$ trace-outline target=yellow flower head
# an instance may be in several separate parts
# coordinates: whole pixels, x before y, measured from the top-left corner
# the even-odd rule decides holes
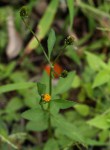
[[[48,94],[44,94],[43,93],[42,98],[45,102],[49,102],[51,100],[51,96]]]

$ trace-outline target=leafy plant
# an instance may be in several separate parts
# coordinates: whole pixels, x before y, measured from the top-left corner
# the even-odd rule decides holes
[[[110,114],[109,104],[110,90],[110,76],[109,78],[110,71],[109,48],[110,44],[109,39],[109,2],[95,1],[88,0],[86,3],[81,0],[74,1],[72,0],[62,1],[54,0],[49,3],[47,1],[47,9],[39,22],[40,14],[37,18],[36,12],[37,8],[32,9],[36,3],[36,1],[30,0],[27,3],[28,8],[24,6],[22,7],[19,16],[18,9],[22,2],[12,2],[11,10],[14,12],[16,27],[23,36],[27,44],[28,38],[31,39],[26,46],[23,53],[12,61],[7,59],[3,52],[7,39],[7,33],[5,28],[6,14],[4,10],[7,9],[0,10],[1,14],[0,26],[6,31],[1,32],[1,38],[0,51],[3,57],[1,60],[0,69],[0,78],[1,82],[0,91],[0,116],[1,114],[0,123],[0,141],[1,139],[0,149],[24,149],[47,150],[51,149],[60,150],[68,150],[77,149],[79,150],[86,149],[90,150],[99,149],[109,150],[109,142]],[[21,18],[28,31],[25,37],[25,27],[21,28]],[[62,66],[59,72],[55,69],[59,62],[61,62]],[[64,40],[66,33],[72,33],[72,37],[71,35]],[[45,62],[48,67],[48,75],[45,71]],[[37,31],[31,29],[37,24]],[[51,27],[52,22],[55,28],[55,32]],[[36,18],[33,22],[30,18]],[[66,16],[61,17],[63,12]],[[46,35],[48,35],[48,39],[45,40]],[[45,57],[41,56],[43,52]],[[31,16],[29,11],[32,10]],[[55,33],[58,29],[60,31]],[[27,53],[31,55],[26,56]],[[56,30],[57,26],[60,27]],[[42,76],[40,75],[43,70]],[[42,43],[40,41],[44,39]],[[16,6],[14,5],[20,3]]]

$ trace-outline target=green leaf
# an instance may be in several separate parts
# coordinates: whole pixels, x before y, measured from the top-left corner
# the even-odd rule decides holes
[[[5,110],[7,113],[11,113],[15,111],[16,111],[24,106],[23,103],[19,98],[15,97],[16,98],[11,99],[7,105]]]
[[[55,103],[57,107],[59,107],[61,109],[65,109],[71,107],[75,105],[75,102],[67,100],[61,99],[54,99],[56,100],[52,100],[51,103]]]
[[[91,16],[95,15],[94,16],[97,20],[99,17],[99,20],[101,16],[101,18],[105,17],[109,19],[110,19],[110,17],[108,13],[105,12],[107,11],[101,11],[101,10],[91,6],[92,5],[89,5],[81,1],[80,0],[79,6],[83,9],[84,9],[91,14],[92,12],[93,15]],[[88,14],[87,13],[87,15],[88,15]]]
[[[89,115],[90,111],[89,106],[88,106],[84,104],[76,104],[74,107],[79,114],[83,116],[85,116]]]
[[[77,128],[70,123],[60,115],[54,116],[56,115],[52,115],[53,123],[56,128],[57,126],[57,131],[58,129],[60,134],[61,132],[61,134],[66,136],[71,139],[82,144],[85,144],[86,142],[84,138],[79,131],[78,128]]]
[[[93,86],[92,87],[94,88],[102,85],[110,81],[110,74],[107,70],[103,70],[101,71],[97,74],[93,83]]]
[[[16,65],[16,62],[12,61],[14,62],[12,62],[6,66],[5,71],[3,75],[3,79],[4,79],[10,76],[12,73]]]
[[[69,9],[70,22],[70,28],[72,28],[74,16],[74,0],[67,0],[68,9]]]
[[[41,83],[46,85],[46,93],[48,93],[49,89],[49,77],[47,73],[45,72],[47,71],[44,71],[40,82],[41,82]]]
[[[59,150],[59,147],[57,141],[54,139],[52,138],[48,140],[45,145],[44,150]]]
[[[41,121],[37,122],[33,121],[32,121],[28,122],[28,123],[26,127],[27,130],[30,131],[36,131],[40,132],[45,130],[49,127],[48,126],[47,122],[43,122]]]
[[[58,132],[56,130],[55,135],[56,133],[56,137],[61,148],[61,150],[71,150],[69,149],[73,144],[73,140],[70,140],[70,138],[67,138],[67,136],[62,135]]]
[[[11,74],[10,78],[12,82],[17,83],[22,82],[26,82],[28,79],[28,75],[26,71],[27,70],[21,72],[21,71],[12,72],[14,73],[12,74]]]
[[[70,72],[66,78],[60,78],[60,79],[57,85],[53,91],[53,95],[57,94],[61,94],[65,92],[71,88],[72,87],[72,83],[75,75],[75,72]]]
[[[80,87],[81,81],[80,77],[77,75],[76,74],[72,83],[72,87],[75,88],[76,88]]]
[[[53,99],[50,103],[50,113],[54,115],[57,114],[58,114],[58,113],[60,109],[57,104],[53,102]]]
[[[55,43],[56,39],[55,33],[53,29],[51,29],[49,35],[47,43],[48,41],[48,55],[50,61],[51,54]]]
[[[46,89],[46,85],[39,82],[37,83],[38,91],[39,95],[41,95],[45,93]]]
[[[35,109],[30,109],[26,111],[23,113],[22,112],[22,117],[28,120],[33,121],[38,121],[42,118],[44,118],[44,114],[45,115],[43,111],[42,110],[37,108],[38,109],[33,108]]]
[[[96,127],[100,129],[109,129],[110,128],[110,124],[109,120],[110,118],[110,114],[109,115],[110,112],[110,110],[108,111],[109,113],[105,114],[99,115],[92,119],[87,122],[89,125]]]
[[[37,36],[40,41],[44,38],[48,31],[51,25],[55,15],[56,14],[59,2],[59,0],[52,0],[48,6],[47,9],[44,14],[42,18],[39,23],[37,28],[39,29],[37,33]],[[28,45],[26,50],[26,52],[28,48],[30,51],[34,49],[38,46],[38,43],[34,37],[33,37],[29,44]]]
[[[99,140],[102,142],[106,142],[107,138],[108,140],[109,134],[109,129],[105,130],[102,130],[99,134]]]
[[[47,129],[48,127],[48,115],[46,114],[42,117],[38,119],[40,120],[36,121],[29,121],[26,127],[28,129],[26,130],[33,131],[43,131]]]
[[[0,87],[0,93],[3,93],[12,91],[16,90],[29,88],[35,86],[35,83],[31,82],[20,82],[22,83],[18,83],[8,84]]]
[[[88,139],[90,138],[86,139],[87,144],[93,146],[106,146],[107,145],[106,142],[97,141],[92,139]]]
[[[30,88],[32,89],[26,89],[22,91],[20,91],[20,96],[21,94],[24,98],[24,101],[23,101],[25,105],[29,107],[30,108],[40,108],[41,106],[39,104],[39,100],[40,102],[41,98],[38,93],[37,86],[34,87]]]
[[[81,62],[80,58],[75,50],[74,51],[72,46],[68,46],[70,47],[67,47],[66,55],[70,57],[74,62],[80,66],[81,66]]]
[[[94,92],[92,87],[92,83],[90,82],[86,82],[86,84],[85,82],[83,86],[85,93],[86,91],[86,95],[89,97],[87,98],[90,98],[94,99]],[[86,76],[85,78],[87,79]],[[91,78],[91,77],[90,76],[90,78]]]
[[[108,69],[107,64],[102,61],[100,57],[88,52],[85,52],[85,53],[87,57],[87,61],[92,70],[96,70],[94,71],[99,70],[102,68],[105,69]]]

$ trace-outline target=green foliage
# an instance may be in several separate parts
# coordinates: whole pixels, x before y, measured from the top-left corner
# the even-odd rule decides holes
[[[73,79],[74,79],[75,73],[76,72],[70,72],[67,77],[68,78],[60,78],[58,83],[53,92],[53,94],[58,94],[63,93],[71,88]]]
[[[83,104],[76,104],[74,107],[78,113],[82,115],[83,116],[88,116],[90,112],[90,110],[88,106]]]
[[[100,115],[99,115],[92,119],[88,121],[88,125],[89,124],[96,127],[100,129],[109,129],[110,127],[110,113],[109,115],[110,110],[107,110],[107,113]]]
[[[16,66],[16,62],[11,62],[10,64],[6,66],[7,65],[2,65],[1,63],[0,68],[0,80],[2,80],[8,77],[12,74],[13,71]]]
[[[106,83],[110,82],[110,78],[109,74],[110,72],[107,70],[101,70],[96,76],[93,83],[93,88],[100,86]]]
[[[37,84],[38,90],[39,95],[41,95],[45,93],[46,89],[46,88],[45,84],[42,84],[38,82]]]
[[[1,87],[0,88],[0,93],[8,92],[11,91],[21,89],[29,88],[35,85],[34,83],[30,82],[29,83],[25,82],[22,82],[20,83],[8,84]]]
[[[51,2],[48,7],[44,15],[40,21],[38,25],[39,31],[37,35],[38,39],[40,39],[40,41],[43,37],[44,39],[44,37],[47,33],[50,27],[55,16],[56,12],[58,8],[59,0],[54,0],[56,1],[51,1]],[[32,49],[36,48],[38,45],[38,43],[35,38],[33,38],[29,45],[29,48]]]
[[[38,41],[30,34],[30,30],[26,33],[19,14],[20,10],[19,6],[23,4],[16,1],[11,2],[7,2],[8,7],[4,6],[0,9],[0,33],[1,37],[0,48],[0,122],[0,149],[5,150],[9,149],[14,150],[14,149],[33,150],[47,150],[51,149],[55,150],[59,149],[63,150],[80,149],[100,149],[109,150],[110,108],[109,110],[110,84],[110,61],[109,57],[110,37],[109,33],[110,29],[109,25],[110,19],[109,11],[110,12],[109,2],[96,1],[89,0],[85,2],[82,0],[77,1],[71,0],[64,1],[52,0],[49,4],[46,0],[45,2],[29,0],[25,2],[30,14],[24,13],[22,8],[22,15],[26,16],[27,25],[30,25],[34,30],[40,42],[43,39],[42,43],[51,68],[53,69],[54,61],[57,54],[59,55],[62,49],[62,54],[57,62],[63,69],[62,73],[63,77],[55,78],[48,75],[44,70],[46,63],[40,47],[38,47]],[[12,12],[16,32],[19,32],[22,36],[21,40],[24,41],[23,46],[23,50],[18,57],[11,61],[6,55],[6,50],[9,43],[7,28],[7,14],[12,15],[8,12]],[[42,100],[42,94],[46,94],[50,95],[51,99],[48,103]],[[66,44],[71,46],[64,48],[64,39],[67,39]],[[26,52],[34,50],[37,49],[27,56]],[[68,71],[68,75],[63,74],[65,69]],[[41,9],[39,9],[39,4],[41,5]],[[48,36],[48,40],[44,38]],[[77,36],[77,40],[73,39]],[[66,34],[71,33],[71,36]],[[19,36],[17,33],[15,36]]]
[[[17,97],[12,99],[10,100],[12,101],[9,101],[5,109],[6,113],[13,113],[18,110],[24,106],[22,101],[18,98]]]
[[[48,125],[47,118],[42,118],[44,119],[40,118],[40,120],[36,121],[29,121],[27,124],[26,129],[29,131],[36,131],[40,132],[45,130],[48,129]]]
[[[68,10],[69,8],[69,12],[70,16],[69,14],[70,20],[70,28],[72,28],[74,16],[74,1],[72,0],[67,0]]]
[[[35,121],[39,121],[39,119],[43,118],[45,114],[44,113],[42,110],[43,109],[37,109],[39,108],[35,109],[36,108],[28,110],[23,113],[22,112],[22,117],[28,120]]]
[[[50,103],[54,103],[56,106],[57,107],[61,109],[65,109],[71,107],[75,105],[75,102],[63,99],[55,99]]]
[[[56,140],[52,138],[53,139],[49,139],[45,145],[44,150],[51,150],[51,149],[55,150],[59,150],[59,148],[58,144]]]
[[[55,43],[56,39],[55,33],[53,29],[51,29],[48,37],[48,42],[47,40],[48,44],[48,55],[50,61],[52,51]]]
[[[87,61],[89,65],[91,68],[92,69],[96,71],[102,69],[107,69],[107,65],[102,61],[104,60],[100,60],[102,59],[97,56],[91,53],[87,52],[85,52],[85,53],[87,57]]]
[[[60,116],[53,116],[52,120],[53,119],[54,126],[57,127],[58,132],[63,135],[64,135],[73,140],[77,142],[79,142],[83,144],[87,143],[86,142],[84,139],[84,137],[79,133],[78,132],[77,128],[74,127],[71,123],[67,122],[66,121],[63,117],[59,115]]]

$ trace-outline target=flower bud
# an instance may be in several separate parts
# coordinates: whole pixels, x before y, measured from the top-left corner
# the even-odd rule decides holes
[[[72,45],[75,41],[75,37],[73,36],[68,36],[65,40],[65,45]]]
[[[23,6],[20,11],[20,16],[24,18],[27,17],[28,17],[28,8],[27,10],[26,6]]]
[[[67,70],[63,70],[62,74],[61,72],[61,77],[64,78],[66,78],[68,75],[68,71]]]

